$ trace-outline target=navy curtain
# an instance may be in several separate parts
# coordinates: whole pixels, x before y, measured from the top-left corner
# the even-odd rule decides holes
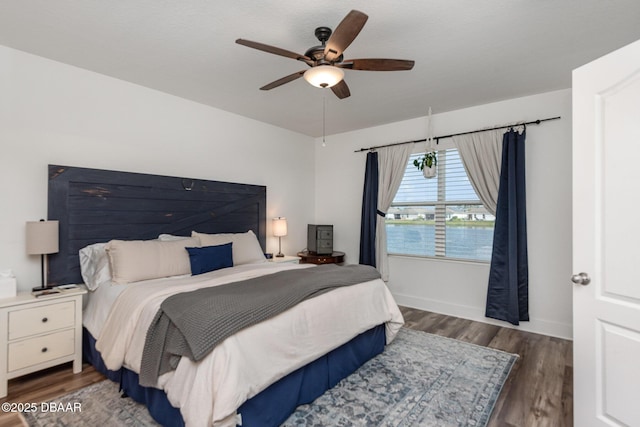
[[[528,321],[528,270],[525,183],[525,130],[522,134],[512,130],[504,134],[500,181],[496,213],[493,247],[487,297],[486,316],[519,325],[519,321]]]
[[[366,164],[362,208],[359,263],[376,267],[376,226],[378,199],[378,152],[368,152],[366,160]]]

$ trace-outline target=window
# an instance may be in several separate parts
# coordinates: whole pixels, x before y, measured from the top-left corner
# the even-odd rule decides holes
[[[423,177],[422,172],[413,165],[413,160],[420,157],[423,153],[417,153],[410,156],[401,185],[386,216],[387,248],[389,254],[399,254],[489,262],[491,258],[495,217],[485,209],[470,183],[456,148],[437,150],[438,172],[436,177],[428,179]]]

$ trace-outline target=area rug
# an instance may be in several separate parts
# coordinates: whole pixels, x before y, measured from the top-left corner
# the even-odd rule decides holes
[[[400,427],[419,426],[486,426],[503,384],[518,356],[495,350],[406,328],[402,328],[395,340],[379,355],[310,404],[300,406],[283,425],[288,427],[367,426],[396,426]],[[71,408],[70,404],[80,404],[82,412],[64,411],[37,411],[23,414],[29,426],[138,426],[143,427],[156,425],[144,407],[128,398],[120,398],[117,384],[106,380],[52,401],[57,406]]]
[[[437,426],[466,426],[481,427],[486,425],[505,381],[518,356],[484,347],[479,346],[418,331],[402,328],[395,340],[379,355],[309,405],[301,405],[283,426],[378,426],[382,427]]]

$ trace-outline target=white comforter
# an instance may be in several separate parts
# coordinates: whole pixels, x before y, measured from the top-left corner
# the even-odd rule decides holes
[[[225,340],[199,363],[183,357],[176,370],[165,374],[159,378],[157,387],[165,391],[172,405],[179,408],[187,426],[235,426],[238,421],[236,411],[241,404],[281,378],[374,326],[386,322],[386,341],[391,342],[403,323],[403,317],[382,279],[372,281],[337,289],[308,300],[262,323],[245,329]],[[96,294],[107,305],[112,304],[110,311],[96,301],[90,301],[84,323],[97,340],[96,345],[109,369],[116,370],[123,366],[139,373],[143,347],[147,329],[164,299],[171,294],[242,280],[287,269],[312,267],[307,265],[260,263],[225,269],[197,276],[152,280],[106,290]]]

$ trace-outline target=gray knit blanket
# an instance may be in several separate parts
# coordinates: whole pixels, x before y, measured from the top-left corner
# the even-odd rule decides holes
[[[275,316],[303,301],[338,287],[347,286],[380,278],[380,274],[373,267],[362,265],[339,266],[331,264],[309,268],[283,271],[250,279],[173,295],[165,299],[148,329],[143,354],[139,379],[142,386],[155,386],[159,376],[176,368],[181,357],[185,356],[195,361],[201,360],[226,338],[243,329]]]

